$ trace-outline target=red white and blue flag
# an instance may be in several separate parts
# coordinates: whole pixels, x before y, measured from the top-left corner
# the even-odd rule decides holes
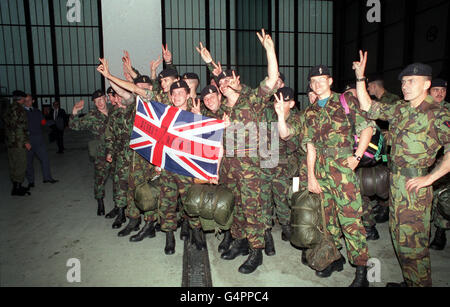
[[[223,121],[202,116],[154,101],[146,102],[137,96],[136,114],[130,143],[130,147],[154,165],[175,173],[204,180],[217,179],[217,172],[219,157],[222,150],[222,143],[223,131],[225,127]]]

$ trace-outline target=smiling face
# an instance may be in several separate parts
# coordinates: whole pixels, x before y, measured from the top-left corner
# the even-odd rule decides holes
[[[188,97],[189,99],[189,94],[185,88],[176,88],[178,89],[173,89],[171,94],[170,97],[172,104],[176,107],[181,107],[185,105],[187,105]]]
[[[430,89],[430,94],[433,98],[435,102],[440,103],[445,99],[447,89],[444,87],[434,87]]]
[[[431,81],[427,78],[423,76],[403,76],[402,79],[402,90],[404,97],[405,101],[414,101],[424,96],[431,85]]]
[[[161,78],[160,83],[161,81],[161,88],[162,88],[164,93],[168,93],[170,90],[171,85],[176,81],[179,79],[171,76],[169,77]]]
[[[94,103],[98,110],[101,111],[105,110],[106,108],[106,98],[107,97],[103,96],[94,99]]]
[[[206,95],[203,100],[206,107],[214,113],[218,111],[220,107],[220,97],[218,93],[212,93],[207,95]]]

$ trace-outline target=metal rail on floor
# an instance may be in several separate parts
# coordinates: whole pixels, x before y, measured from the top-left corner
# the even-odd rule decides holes
[[[212,283],[210,266],[207,246],[204,250],[200,251],[196,248],[195,244],[191,241],[192,233],[191,233],[188,239],[184,240],[183,268],[182,287],[212,287]]]

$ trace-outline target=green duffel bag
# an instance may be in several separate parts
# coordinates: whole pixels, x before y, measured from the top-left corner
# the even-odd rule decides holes
[[[307,190],[297,192],[292,195],[291,220],[292,233],[290,241],[293,245],[304,248],[311,248],[320,242],[322,235],[320,231],[321,221],[321,200],[319,195],[311,193]]]
[[[450,221],[450,185],[448,185],[440,191],[438,195],[438,202],[437,207],[440,214],[446,219]]]
[[[135,195],[135,199],[136,207],[143,211],[143,212],[152,211],[156,210],[158,207],[158,203],[161,189],[159,183],[159,179],[149,182],[145,182],[136,186]]]
[[[226,231],[230,229],[233,222],[234,214],[231,214],[229,218],[229,219],[225,225],[221,225],[216,222],[212,219],[205,219],[201,217],[199,218],[202,226],[202,229],[205,231],[210,231],[219,229],[223,231]]]
[[[184,207],[187,214],[193,217],[199,216],[207,220],[213,220],[221,225],[226,225],[229,220],[234,208],[234,196],[230,190],[222,186],[208,185],[198,184],[191,187],[187,193],[184,203]]]
[[[95,160],[96,157],[98,152],[98,148],[100,144],[100,140],[96,139],[95,139],[88,142],[88,152],[90,160]]]
[[[377,165],[372,167],[362,167],[357,170],[357,175],[360,181],[360,185],[361,195],[370,197],[377,196],[383,199],[387,199],[389,196],[390,183],[389,182],[389,170],[386,166],[382,164]]]

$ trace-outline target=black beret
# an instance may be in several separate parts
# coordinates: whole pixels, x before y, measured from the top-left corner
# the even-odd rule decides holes
[[[345,86],[345,91],[347,91],[351,89],[356,89],[356,83],[352,82],[354,83],[350,83]]]
[[[177,78],[178,76],[178,71],[172,68],[167,68],[169,69],[165,69],[159,73],[158,78],[160,79],[168,77],[173,77]]]
[[[278,89],[278,90],[276,94],[277,98],[278,96],[279,98],[281,93],[283,95],[283,99],[284,101],[288,101],[295,100],[295,96],[294,91],[292,88],[286,87],[285,87]]]
[[[25,92],[18,90],[14,90],[12,94],[15,99],[22,98],[26,98],[27,96]]]
[[[233,70],[229,70],[231,69],[223,71],[222,71],[217,78],[218,79],[217,82],[219,83],[223,78],[232,77],[233,75]],[[235,74],[237,75],[236,71]]]
[[[433,79],[431,83],[431,87],[429,88],[438,87],[443,87],[447,88],[447,81],[446,81],[442,79],[436,78],[438,79]]]
[[[425,76],[432,77],[432,70],[431,66],[421,63],[416,63],[408,65],[399,75],[398,78],[400,81],[405,76]]]
[[[112,87],[110,86],[107,90],[107,94],[110,94],[114,96],[116,95],[116,93]]]
[[[201,92],[201,99],[203,100],[205,96],[209,95],[207,94],[218,93],[218,91],[216,87],[217,86],[209,85],[205,87]]]
[[[152,84],[151,81],[150,77],[145,75],[141,75],[143,76],[140,76],[134,80],[135,85],[136,84],[141,83]]]
[[[331,76],[331,74],[328,67],[325,65],[319,65],[312,67],[309,73],[308,78],[309,82],[311,79],[311,77],[322,76]]]
[[[172,84],[170,88],[170,92],[172,95],[173,90],[181,88],[185,88],[188,93],[190,92],[190,89],[187,83],[186,82],[181,80],[182,81],[177,81]]]
[[[182,76],[182,79],[194,79],[199,80],[199,78],[197,74],[195,73],[188,73],[190,72],[186,73]]]
[[[96,90],[92,95],[92,100],[96,100],[95,99],[106,95],[104,93],[102,90]]]

